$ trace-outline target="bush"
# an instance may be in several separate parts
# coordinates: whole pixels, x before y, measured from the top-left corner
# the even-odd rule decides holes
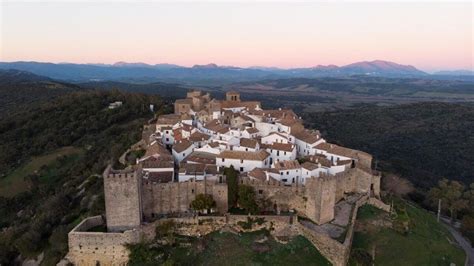
[[[195,199],[191,202],[190,207],[195,210],[198,211],[208,210],[212,208],[216,205],[216,203],[213,199],[212,195],[206,194],[198,194]]]
[[[362,249],[352,249],[351,254],[351,258],[355,261],[357,265],[368,266],[373,265],[373,262],[372,257],[369,253]]]

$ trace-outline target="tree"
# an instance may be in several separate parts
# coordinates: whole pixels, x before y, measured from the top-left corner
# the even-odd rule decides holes
[[[455,181],[450,181],[446,179],[442,179],[438,184],[438,186],[431,188],[428,194],[428,198],[433,206],[437,206],[440,199],[441,201],[441,209],[449,211],[451,219],[454,220],[456,217],[457,212],[466,208],[469,202],[463,197],[464,185],[459,182]]]
[[[470,189],[466,191],[464,195],[465,198],[468,202],[469,209],[468,211],[472,213],[474,216],[474,183],[471,183],[469,188]]]
[[[209,210],[210,209],[216,205],[215,201],[214,201],[212,196],[207,194],[198,194],[195,199],[191,202],[191,208],[197,211]]]
[[[239,206],[250,212],[248,213],[255,214],[258,210],[258,205],[256,201],[256,194],[254,188],[250,186],[246,185],[241,185],[239,186],[238,197],[238,202]]]
[[[238,192],[238,173],[234,168],[233,166],[228,167],[230,168],[225,168],[224,171],[224,175],[226,176],[226,180],[228,187],[228,203],[229,207],[233,207],[235,206],[237,202]]]
[[[174,221],[172,220],[168,220],[170,221],[165,221],[157,225],[156,229],[155,230],[156,235],[156,239],[164,238],[171,246],[175,242],[174,233],[176,225]]]
[[[385,191],[389,194],[399,196],[404,196],[414,191],[415,189],[412,183],[406,179],[394,174],[390,174],[385,176],[382,180],[382,184],[384,191]]]

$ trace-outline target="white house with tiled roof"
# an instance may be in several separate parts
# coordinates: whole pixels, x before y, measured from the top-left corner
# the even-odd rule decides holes
[[[172,153],[176,163],[179,163],[189,155],[192,153],[195,147],[193,143],[191,141],[187,140],[182,140],[173,144]]]
[[[302,171],[301,167],[298,161],[296,160],[287,160],[289,161],[284,161],[274,162],[272,166],[272,168],[273,168],[280,173],[278,180],[288,185],[295,184],[295,183],[299,184],[301,183]]]
[[[230,166],[243,173],[247,173],[250,178],[270,180],[277,180],[289,185],[297,183],[305,184],[308,178],[317,178],[324,174],[335,175],[348,169],[360,161],[366,162],[369,156],[365,153],[326,143],[319,132],[304,129],[301,119],[292,110],[286,109],[262,110],[259,102],[251,102],[241,101],[240,96],[237,92],[228,93],[226,100],[220,100],[210,99],[209,95],[198,91],[193,91],[188,94],[186,100],[176,102],[175,107],[176,114],[160,116],[157,120],[157,134],[163,144],[172,146],[172,154],[176,163],[197,164],[202,164],[215,167],[216,172]],[[188,170],[180,170],[180,180],[188,180],[190,165]],[[296,159],[306,157],[307,161],[301,166]],[[203,170],[199,169],[191,174],[203,176]],[[370,164],[364,166],[370,169]]]
[[[271,164],[275,162],[291,160],[295,160],[297,155],[296,149],[296,145],[295,144],[287,143],[278,143],[276,142],[272,144],[262,144],[262,148],[266,148],[264,149],[270,154],[271,158]]]
[[[251,152],[230,150],[226,150],[219,154],[216,158],[216,164],[218,167],[220,169],[233,166],[237,171],[244,172],[248,172],[256,168],[269,168],[270,166],[269,162],[270,154],[263,150],[260,150],[255,152]]]

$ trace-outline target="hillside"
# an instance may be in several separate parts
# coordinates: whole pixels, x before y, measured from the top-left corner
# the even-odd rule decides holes
[[[81,89],[78,86],[56,81],[46,77],[36,75],[28,72],[10,69],[8,70],[0,70],[0,114],[6,113],[10,110],[15,108],[19,105],[25,105],[34,103],[49,99]]]
[[[77,84],[84,88],[102,90],[109,90],[118,89],[123,91],[139,93],[152,94],[158,94],[163,97],[176,98],[181,98],[185,97],[188,88],[178,84],[158,83],[159,82],[151,83],[129,83],[113,81],[102,81],[98,82],[90,82]]]
[[[407,104],[389,107],[363,106],[349,110],[345,110],[330,112],[318,112],[304,113],[303,117],[308,126],[319,129],[328,140],[353,148],[362,150],[373,154],[378,163],[378,169],[400,174],[408,178],[416,185],[423,188],[431,187],[441,178],[445,178],[464,181],[467,185],[474,181],[474,140],[472,132],[474,132],[474,106],[466,104],[428,103]]]
[[[43,265],[54,265],[67,252],[67,234],[83,217],[104,213],[103,192],[101,174],[107,163],[113,162],[132,144],[140,139],[142,125],[154,115],[145,106],[154,103],[158,112],[167,112],[166,106],[158,96],[125,93],[116,91],[106,92],[88,91],[61,96],[53,100],[34,107],[21,108],[11,115],[0,120],[0,151],[0,187],[0,265],[11,265],[15,257],[34,257],[44,251]],[[109,103],[115,101],[124,101],[121,107],[111,110],[107,108]]]
[[[261,100],[265,106],[294,108],[296,110],[317,111],[338,109],[352,107],[362,103],[388,105],[430,101],[449,102],[474,102],[474,85],[473,81],[449,80],[439,80],[424,78],[389,78],[358,75],[360,76],[342,77],[298,78],[265,80],[235,83],[225,88],[238,91],[245,95],[249,95],[253,98]]]
[[[359,209],[355,229],[353,243],[349,265],[450,265],[451,262],[457,265],[464,265],[466,256],[463,250],[458,247],[455,243],[455,239],[443,225],[437,222],[435,216],[415,205],[411,203],[403,201],[397,198],[385,199],[394,204],[395,211],[391,215],[369,205],[366,205]]]

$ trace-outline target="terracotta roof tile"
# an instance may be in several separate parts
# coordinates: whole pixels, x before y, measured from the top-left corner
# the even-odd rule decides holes
[[[226,150],[217,155],[217,158],[238,159],[247,160],[262,161],[266,159],[269,155],[266,151],[262,150],[257,151],[255,152],[235,151]]]
[[[179,153],[187,149],[191,146],[192,146],[192,142],[191,142],[187,140],[182,140],[173,144],[173,150]]]

